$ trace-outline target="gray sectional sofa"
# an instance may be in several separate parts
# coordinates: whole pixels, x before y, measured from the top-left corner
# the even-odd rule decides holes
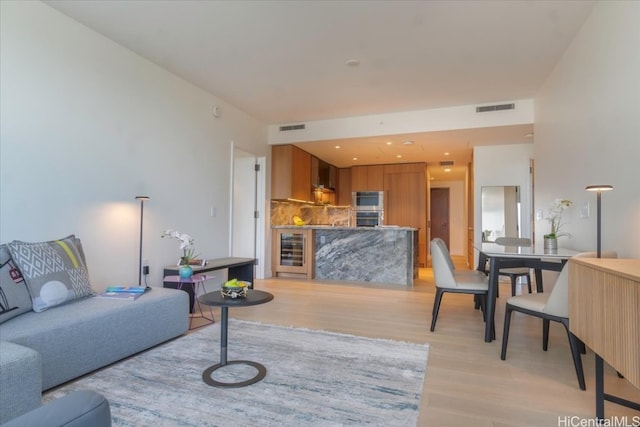
[[[41,407],[41,392],[186,333],[189,326],[189,300],[186,291],[154,287],[136,300],[118,300],[95,297],[93,294],[63,302],[38,312],[25,308],[25,299],[15,293],[23,279],[15,274],[18,267],[4,244],[0,248],[0,266],[5,267],[0,295],[1,309],[0,316],[7,315],[0,324],[0,425],[13,419],[14,425],[30,425],[41,416],[49,421],[45,425],[50,425],[55,418],[52,414],[63,412],[65,416],[79,417],[70,423],[66,419],[62,425],[100,425],[90,414],[105,416],[105,404],[96,393],[75,393]],[[94,407],[98,412],[84,413]],[[70,408],[76,408],[79,413],[74,415]],[[106,403],[106,415],[110,411]],[[68,246],[63,252],[69,252]]]

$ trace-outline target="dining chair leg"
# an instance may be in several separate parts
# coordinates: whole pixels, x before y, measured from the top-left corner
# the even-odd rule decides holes
[[[582,354],[586,354],[586,347],[583,341],[576,337],[576,338],[578,341],[578,343],[581,355]]]
[[[512,310],[508,303],[506,306],[503,334],[502,341],[501,360],[505,360],[506,358],[507,347],[510,327],[510,323]]]
[[[511,283],[511,292],[512,296],[515,296],[516,294],[516,286],[517,276],[513,275],[510,275]]]
[[[581,357],[579,341],[575,335],[570,332],[568,322],[568,318],[566,321],[562,321],[567,333],[570,345],[573,360],[579,384],[581,390],[586,390],[586,387],[582,362]]]
[[[548,346],[549,331],[550,325],[550,320],[548,319],[543,318],[543,350],[547,352]]]
[[[437,288],[436,291],[432,313],[432,320],[430,330],[432,332],[434,331],[437,318],[443,294],[443,292],[441,288]]]
[[[529,289],[529,293],[531,293],[531,273],[530,273],[525,276],[527,279],[527,288]]]

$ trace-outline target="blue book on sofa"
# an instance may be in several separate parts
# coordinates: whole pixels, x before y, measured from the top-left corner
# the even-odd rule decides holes
[[[106,292],[113,293],[119,293],[117,292],[126,293],[144,293],[145,291],[145,287],[137,286],[108,286],[105,290]]]

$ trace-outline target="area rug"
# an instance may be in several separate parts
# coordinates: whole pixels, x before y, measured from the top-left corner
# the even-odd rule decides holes
[[[118,363],[45,394],[45,402],[75,390],[88,389],[104,394],[110,402],[114,426],[356,426],[416,426],[428,354],[428,345],[367,338],[321,331],[277,326],[231,319],[229,323],[228,344],[228,360],[241,359],[259,362],[267,368],[266,378],[248,387],[225,389],[211,387],[202,381],[202,371],[220,360],[220,325],[212,325]],[[230,381],[247,379],[256,373],[254,368],[228,364],[217,381]]]

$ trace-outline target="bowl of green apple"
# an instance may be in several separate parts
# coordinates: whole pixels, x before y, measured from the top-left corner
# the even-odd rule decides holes
[[[221,290],[222,297],[235,299],[236,298],[243,298],[247,296],[247,290],[251,284],[248,282],[239,280],[234,278],[227,281],[222,285]]]

